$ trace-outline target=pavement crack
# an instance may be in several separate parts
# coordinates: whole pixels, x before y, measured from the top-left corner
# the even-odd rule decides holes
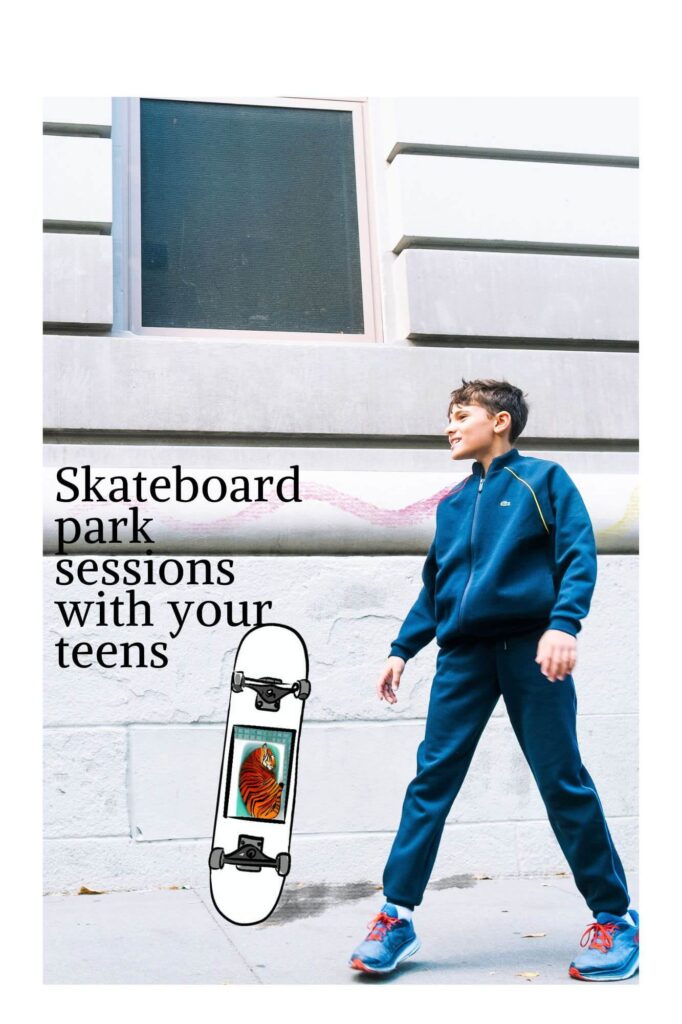
[[[210,898],[207,900],[202,892],[198,889],[192,889],[192,891],[206,909],[212,922],[233,949],[257,984],[263,984],[263,981],[252,967],[239,948],[232,940],[227,930],[222,924],[221,920],[216,917],[217,913]]]

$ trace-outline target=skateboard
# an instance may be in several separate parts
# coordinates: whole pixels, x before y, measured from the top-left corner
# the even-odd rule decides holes
[[[299,743],[305,702],[310,693],[307,650],[300,635],[288,626],[269,624],[252,628],[242,639],[234,661],[211,852],[209,858],[211,897],[218,912],[233,924],[248,925],[264,921],[274,911],[291,866],[290,845],[296,790]]]

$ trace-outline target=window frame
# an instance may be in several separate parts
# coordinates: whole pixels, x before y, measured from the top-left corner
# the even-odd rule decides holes
[[[158,96],[145,95],[144,99],[176,100],[188,102],[292,108],[342,110],[351,112],[354,154],[364,332],[360,334],[337,332],[320,332],[158,327],[142,325],[141,197],[140,122],[140,97],[126,99],[122,112],[126,122],[122,135],[125,140],[124,160],[127,167],[122,202],[127,209],[127,216],[122,235],[122,253],[124,260],[122,307],[123,330],[136,336],[149,337],[199,338],[252,341],[317,342],[382,342],[382,338],[378,259],[375,244],[375,214],[371,200],[371,177],[369,137],[366,99],[349,99],[282,97],[277,98]]]

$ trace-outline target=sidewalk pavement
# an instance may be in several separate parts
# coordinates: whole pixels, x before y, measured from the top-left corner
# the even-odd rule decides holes
[[[415,925],[423,948],[390,976],[376,979],[346,966],[351,949],[365,936],[366,924],[381,906],[381,889],[366,882],[353,885],[286,885],[278,907],[265,923],[247,928],[231,925],[214,910],[208,888],[79,895],[45,896],[45,982],[60,984],[488,984],[584,984],[568,977],[568,965],[579,950],[579,939],[592,918],[569,876],[488,879],[462,875],[432,883],[415,915]],[[633,906],[638,909],[636,879],[629,877]],[[620,984],[638,984],[636,977]]]

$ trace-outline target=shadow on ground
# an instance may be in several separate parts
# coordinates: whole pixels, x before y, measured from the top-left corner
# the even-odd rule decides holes
[[[297,920],[319,916],[332,907],[359,901],[382,892],[381,886],[368,882],[358,882],[338,885],[320,884],[293,886],[286,887],[275,912],[260,927],[264,928],[280,926]],[[464,889],[476,886],[477,880],[471,875],[453,875],[430,884],[429,888],[436,890],[456,888]]]

